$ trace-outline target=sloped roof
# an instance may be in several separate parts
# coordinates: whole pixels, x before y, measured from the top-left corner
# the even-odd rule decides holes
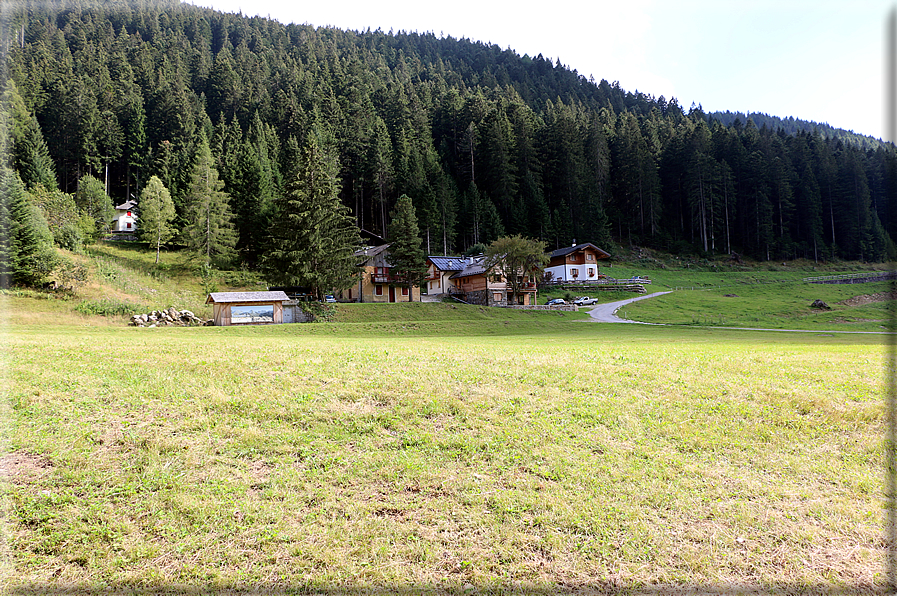
[[[609,258],[610,254],[591,243],[584,243],[582,244],[578,244],[556,250],[550,253],[550,258],[564,256],[577,251],[590,247],[599,253],[597,258]]]
[[[464,267],[465,259],[460,257],[438,256],[428,256],[427,259],[434,264],[436,268],[442,271],[461,271]]]
[[[450,276],[450,279],[454,279],[464,277],[486,273],[487,270],[485,266],[485,257],[480,257],[478,258],[474,258],[471,263],[464,263],[464,268],[460,271]]]
[[[114,207],[115,210],[121,210],[125,211],[129,210],[133,210],[137,205],[136,201],[132,200],[129,200],[124,203],[120,205]]]
[[[391,244],[383,244],[378,246],[368,247],[358,250],[353,253],[355,257],[363,258],[362,264],[379,255],[382,253],[386,252],[390,245]]]
[[[286,301],[290,298],[282,291],[259,291],[257,292],[222,292],[210,293],[207,298],[206,304],[213,303],[235,303],[256,302],[260,303],[267,302]]]

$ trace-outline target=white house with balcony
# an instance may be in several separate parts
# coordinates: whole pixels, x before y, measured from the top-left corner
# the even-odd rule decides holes
[[[596,281],[604,277],[600,272],[598,264],[600,260],[610,258],[610,254],[590,243],[583,243],[556,250],[550,253],[550,260],[545,269],[545,273],[550,273],[553,282],[575,282]]]

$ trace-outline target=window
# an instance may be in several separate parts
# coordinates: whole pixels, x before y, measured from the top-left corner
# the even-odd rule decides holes
[[[571,270],[571,274],[573,277],[577,277],[579,273],[578,272],[578,268],[572,268]]]
[[[502,294],[500,293],[494,293],[493,296],[493,300],[496,302],[501,302],[502,300]]]
[[[590,277],[594,277],[595,273],[595,272],[594,268],[589,268],[588,271],[588,276]]]
[[[586,260],[590,261],[594,260],[594,255],[590,254],[592,253],[587,253],[586,258]]]
[[[407,287],[403,287],[402,290],[402,295],[404,296],[408,296],[408,289]]]
[[[378,296],[382,296],[383,294],[383,289],[382,285],[376,285],[375,288],[375,295]]]
[[[129,230],[130,229],[132,228],[132,224],[131,222],[127,222],[126,226]]]

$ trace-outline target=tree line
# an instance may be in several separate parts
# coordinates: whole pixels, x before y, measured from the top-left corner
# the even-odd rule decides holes
[[[790,131],[736,118],[727,123],[694,107],[686,111],[673,99],[623,91],[618,84],[589,79],[557,62],[486,44],[425,33],[354,31],[281,24],[264,18],[227,14],[170,0],[116,3],[87,0],[25,1],[10,11],[7,69],[18,95],[12,164],[26,188],[73,195],[86,175],[96,179],[116,202],[136,197],[154,175],[169,192],[175,209],[174,225],[186,241],[194,232],[193,172],[199,157],[207,155],[229,199],[235,260],[262,267],[271,230],[300,224],[283,219],[283,202],[295,180],[296,166],[311,140],[327,158],[341,210],[362,230],[389,239],[389,217],[401,195],[412,197],[426,252],[450,254],[512,234],[540,239],[551,249],[583,241],[645,245],[679,253],[710,255],[737,252],[761,259],[789,258],[883,260],[894,253],[892,238],[897,231],[892,206],[897,176],[894,145],[860,143],[819,130]]]

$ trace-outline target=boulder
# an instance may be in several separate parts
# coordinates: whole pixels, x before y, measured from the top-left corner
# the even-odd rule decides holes
[[[818,309],[827,310],[831,310],[831,309],[824,301],[817,299],[811,304],[811,308]]]

